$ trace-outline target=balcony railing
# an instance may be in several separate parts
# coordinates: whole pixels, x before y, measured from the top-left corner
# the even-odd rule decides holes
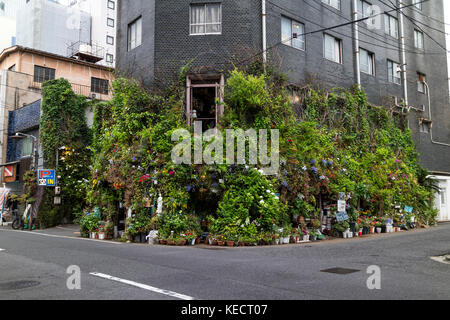
[[[80,84],[70,83],[73,91],[78,95],[82,95],[86,97],[91,99],[95,99],[103,101],[106,101],[111,100],[112,97],[110,88],[109,90],[108,88],[108,94],[93,92],[90,86],[82,85]],[[30,83],[29,88],[37,90],[42,90],[42,83],[34,81],[32,77]]]

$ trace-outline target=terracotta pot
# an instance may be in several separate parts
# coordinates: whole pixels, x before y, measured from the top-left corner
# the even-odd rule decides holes
[[[374,234],[375,232],[375,227],[370,227],[370,234]]]
[[[226,244],[222,241],[217,241],[219,247],[220,246],[224,246]]]
[[[177,245],[180,246],[185,246],[187,242],[186,240],[181,240],[179,241],[178,241]]]
[[[218,241],[217,240],[213,240],[212,243],[213,246],[217,246],[218,245]]]
[[[196,244],[200,244],[201,242],[201,238],[197,238],[196,240]]]
[[[167,245],[167,240],[159,240],[159,243],[162,245]]]
[[[238,245],[243,247],[246,246],[245,242],[239,242],[239,244]]]
[[[171,240],[166,243],[171,246],[175,246],[176,245],[175,241]]]
[[[227,241],[226,243],[228,247],[234,247],[234,241]]]

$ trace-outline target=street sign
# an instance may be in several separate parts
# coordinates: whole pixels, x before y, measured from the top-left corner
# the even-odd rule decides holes
[[[45,170],[38,170],[38,184],[39,186],[52,187],[56,186],[56,177],[55,170],[47,170],[43,169]]]

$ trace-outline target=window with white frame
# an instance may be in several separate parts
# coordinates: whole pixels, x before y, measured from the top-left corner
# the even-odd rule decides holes
[[[305,50],[305,42],[304,29],[304,25],[294,20],[284,17],[283,16],[281,22],[282,36],[281,34],[283,44],[288,45],[301,50]]]
[[[375,63],[374,54],[364,49],[360,49],[360,66],[361,72],[372,75],[375,75]]]
[[[113,63],[114,58],[113,54],[106,54],[106,62],[109,63]]]
[[[340,10],[341,6],[341,0],[322,0],[322,2],[339,10]]]
[[[324,58],[338,63],[342,63],[342,41],[330,35],[326,34],[324,34]]]
[[[422,49],[424,49],[424,37],[423,32],[420,31],[416,29],[414,31],[414,42],[415,48]]]
[[[197,35],[218,34],[222,34],[222,8],[221,4],[217,3],[211,4],[190,4],[190,35]]]
[[[419,72],[417,74],[417,80],[418,92],[426,94],[426,86],[425,84],[426,80],[426,76],[423,74]]]
[[[115,2],[111,0],[108,0],[108,3],[107,4],[109,9],[110,9],[114,10],[115,8]]]
[[[385,32],[391,36],[395,38],[398,38],[398,20],[397,18],[390,15],[385,14]]]
[[[399,84],[401,84],[401,69],[399,64],[390,60],[387,61],[388,73],[388,81],[392,83]]]
[[[142,17],[141,17],[136,20],[128,25],[128,51],[132,50],[138,47],[142,44]]]

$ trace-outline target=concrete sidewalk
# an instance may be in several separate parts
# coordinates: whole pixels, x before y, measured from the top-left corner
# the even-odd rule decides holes
[[[72,225],[62,225],[52,228],[40,230],[35,230],[31,231],[27,230],[23,230],[23,231],[27,231],[35,233],[40,233],[58,236],[71,237],[81,237],[80,229],[79,225],[75,225],[71,224]],[[11,226],[5,227],[1,227],[0,225],[0,229],[12,229]]]

